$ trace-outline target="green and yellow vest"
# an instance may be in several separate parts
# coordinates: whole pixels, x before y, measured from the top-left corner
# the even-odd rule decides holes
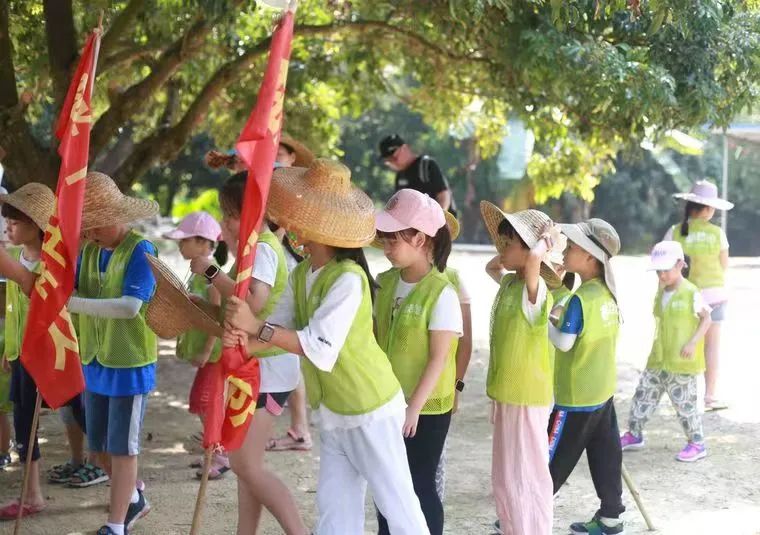
[[[694,311],[694,305],[695,295],[701,291],[694,284],[684,279],[671,297],[664,309],[661,305],[663,289],[657,292],[653,311],[656,323],[655,337],[652,349],[647,364],[648,369],[662,370],[679,374],[697,375],[705,371],[704,338],[697,343],[693,358],[685,359],[681,357],[681,351],[697,330],[701,319]]]
[[[7,361],[17,360],[21,352],[23,338],[30,305],[30,299],[22,290],[18,284],[8,279],[6,286],[6,298],[5,341],[4,355]],[[18,261],[21,259],[22,247],[14,247],[9,250],[11,257]],[[34,273],[39,273],[41,268],[39,261],[34,264],[33,269]]]
[[[376,297],[375,312],[377,335],[377,341],[390,360],[394,374],[398,378],[407,401],[410,399],[427,365],[429,358],[429,324],[431,315],[441,293],[447,287],[452,286],[447,277],[434,268],[413,288],[393,315],[396,289],[400,278],[400,270],[394,268],[378,276],[379,289]],[[420,412],[422,414],[442,414],[448,412],[453,408],[456,376],[456,352],[459,340],[455,338],[448,353],[445,366],[434,389]]]
[[[79,319],[80,351],[83,364],[89,364],[95,359],[106,368],[132,368],[141,367],[157,361],[157,337],[146,324],[145,315],[148,303],[143,303],[138,315],[130,319],[109,319],[80,314]],[[113,252],[105,272],[100,274],[99,261],[102,249],[93,243],[87,243],[83,249],[78,284],[78,295],[84,298],[120,298],[123,294],[124,275],[135,247],[146,238],[131,230]]]
[[[182,360],[191,361],[203,351],[209,336],[202,331],[194,329],[180,335],[177,340],[177,347],[176,351],[177,357]],[[209,284],[206,278],[201,275],[193,275],[188,284],[188,288],[189,292],[202,298],[207,302],[209,298]],[[215,343],[208,361],[212,363],[218,361],[221,355],[221,342],[218,338]]]
[[[522,302],[525,283],[513,274],[503,276],[501,285],[493,304],[490,331],[490,357],[487,378],[487,393],[490,398],[498,402],[522,406],[550,406],[552,402],[552,365],[548,334],[548,318],[553,302],[551,294],[547,294],[540,317],[533,325],[523,312]]]
[[[620,318],[617,303],[606,285],[599,279],[593,279],[583,283],[575,292],[575,296],[580,300],[583,316],[583,328],[576,338],[573,348],[568,352],[556,351],[555,366],[555,404],[568,407],[589,407],[603,404],[614,395],[616,384],[616,347]]]
[[[573,295],[573,292],[567,288],[563,283],[557,289],[550,290],[553,300],[554,306],[561,306],[566,307],[570,297]]]
[[[701,289],[710,288],[719,288],[724,286],[725,276],[724,270],[720,262],[721,242],[721,228],[703,219],[690,219],[689,224],[689,230],[688,235],[684,237],[681,233],[681,225],[674,225],[673,230],[673,239],[681,244],[685,253],[690,259],[690,267],[689,280]]]
[[[340,261],[332,260],[321,269],[308,295],[306,289],[307,276],[311,270],[311,260],[305,259],[291,273],[295,302],[295,317],[297,330],[305,328],[336,280],[345,273],[355,273],[362,278],[362,300],[347,337],[331,372],[320,371],[307,357],[301,360],[310,407],[316,409],[321,403],[331,411],[343,415],[359,415],[369,413],[390,401],[400,391],[400,385],[394,374],[389,360],[377,343],[373,333],[372,303],[369,284],[363,269],[351,260]]]

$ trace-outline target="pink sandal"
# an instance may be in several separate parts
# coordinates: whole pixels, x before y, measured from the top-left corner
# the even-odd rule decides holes
[[[310,436],[299,437],[292,429],[288,429],[287,434],[283,437],[270,439],[265,447],[266,451],[308,451],[312,449],[312,441]]]
[[[18,516],[19,512],[19,501],[14,501],[0,508],[0,520],[5,521],[15,520]],[[25,503],[21,514],[22,518],[34,515],[43,511],[47,507],[44,505],[33,505]]]
[[[216,480],[221,478],[224,474],[230,470],[229,460],[227,455],[217,453],[213,455],[209,469],[209,480]],[[196,476],[198,479],[202,479],[203,471],[202,473],[202,468],[196,472]]]

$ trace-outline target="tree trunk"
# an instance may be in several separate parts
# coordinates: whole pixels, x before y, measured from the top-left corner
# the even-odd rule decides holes
[[[466,187],[462,213],[461,217],[462,221],[462,236],[461,241],[468,243],[477,243],[477,232],[480,225],[480,213],[475,184],[476,178],[476,172],[481,159],[477,139],[473,137],[466,141],[468,157],[468,161],[464,170]]]

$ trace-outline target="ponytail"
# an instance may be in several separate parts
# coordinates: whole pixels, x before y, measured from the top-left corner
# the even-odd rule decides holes
[[[452,244],[451,235],[448,226],[444,224],[437,232],[435,236],[431,239],[432,245],[433,262],[435,266],[441,273],[445,273],[447,261],[452,249]]]
[[[218,266],[222,267],[227,263],[229,255],[229,247],[225,241],[219,241],[213,254],[214,259]]]
[[[688,255],[684,255],[684,259],[685,265],[682,270],[682,275],[683,273],[684,278],[688,279],[690,274],[691,264],[691,259]]]
[[[568,290],[573,291],[575,285],[576,279],[576,274],[572,272],[566,272],[562,280],[562,283]]]
[[[224,167],[233,171],[239,162],[237,154],[227,154],[214,150],[210,150],[205,156],[205,162],[207,166],[213,169],[219,169]]]
[[[364,272],[369,283],[370,294],[372,302],[374,303],[375,292],[379,287],[371,273],[365,256],[362,248],[341,248],[335,247],[335,258],[338,262],[346,260],[351,260],[360,266]]]
[[[681,224],[680,231],[681,235],[684,237],[688,236],[689,230],[689,220],[693,213],[697,213],[701,211],[705,206],[691,201],[688,201],[685,206],[683,219]]]

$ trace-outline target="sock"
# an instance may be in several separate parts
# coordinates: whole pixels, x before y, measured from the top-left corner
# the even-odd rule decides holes
[[[124,535],[124,524],[116,524],[108,522],[107,525],[108,529],[109,527],[114,534],[115,535]]]
[[[621,524],[622,520],[618,518],[613,519],[613,518],[600,517],[600,522],[606,526],[609,527],[615,527]]]
[[[130,503],[137,503],[139,500],[139,493],[136,487],[134,490],[133,488],[133,493],[131,498]]]

